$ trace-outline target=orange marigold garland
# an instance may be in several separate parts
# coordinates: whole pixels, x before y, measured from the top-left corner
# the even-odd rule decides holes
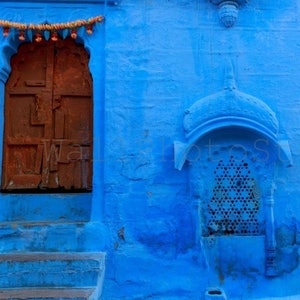
[[[77,39],[77,32],[80,27],[85,27],[87,34],[92,34],[95,23],[104,21],[104,16],[97,16],[86,20],[78,20],[71,22],[64,23],[44,24],[31,24],[12,22],[5,20],[0,20],[0,25],[3,29],[3,36],[7,37],[12,29],[17,29],[19,32],[19,40],[26,40],[26,30],[30,30],[35,32],[34,37],[34,41],[38,42],[42,41],[44,32],[47,31],[51,32],[51,40],[56,41],[58,40],[58,30],[70,30],[70,35],[73,39]]]

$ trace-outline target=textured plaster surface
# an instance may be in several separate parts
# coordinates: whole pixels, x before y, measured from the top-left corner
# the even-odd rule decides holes
[[[239,16],[234,26],[229,29],[220,24],[216,7],[207,1],[124,1],[116,8],[107,10],[105,50],[106,54],[105,103],[106,140],[105,145],[105,211],[112,237],[111,253],[107,261],[107,275],[104,285],[103,299],[203,299],[207,286],[223,287],[228,299],[250,299],[287,296],[299,293],[297,279],[299,275],[297,238],[299,225],[298,181],[299,147],[298,105],[299,73],[296,58],[298,54],[299,3],[288,1],[252,1],[239,8]],[[207,248],[206,242],[199,241],[201,219],[192,196],[193,183],[188,162],[180,172],[174,169],[173,140],[185,141],[183,118],[186,110],[199,100],[223,90],[225,74],[228,60],[232,63],[237,87],[241,91],[264,102],[275,114],[279,123],[278,134],[289,141],[294,163],[293,168],[285,168],[284,164],[278,163],[273,165],[275,186],[274,197],[274,215],[278,277],[266,278],[264,274],[265,254],[264,237],[227,237],[218,241],[218,247]],[[281,154],[273,149],[271,155],[277,157]],[[219,109],[217,102],[213,109]]]
[[[297,1],[263,1],[253,0],[239,9],[239,16],[233,27],[227,29],[220,23],[216,6],[208,1],[189,0],[171,1],[147,0],[143,1],[123,0],[118,6],[76,5],[63,4],[53,7],[48,4],[42,7],[38,4],[26,5],[29,10],[9,2],[1,2],[1,18],[8,19],[17,16],[17,21],[32,22],[57,22],[85,18],[103,13],[106,17],[105,26],[97,28],[94,36],[82,38],[91,55],[90,67],[94,82],[94,162],[93,193],[83,195],[1,195],[0,200],[1,233],[0,246],[2,252],[27,251],[106,251],[105,275],[102,296],[103,300],[134,299],[204,299],[206,289],[213,286],[222,288],[229,299],[298,299],[299,289],[300,206],[299,197],[300,139],[299,116],[299,75],[300,6]],[[228,60],[233,67],[236,83],[239,90],[264,102],[276,116],[279,125],[277,135],[289,141],[294,165],[289,169],[277,161],[269,169],[274,179],[274,216],[277,276],[271,279],[264,275],[265,253],[264,236],[230,236],[202,238],[199,199],[195,199],[195,185],[206,183],[194,177],[187,161],[180,172],[174,168],[174,140],[185,141],[186,135],[183,124],[185,110],[201,99],[222,91]],[[280,151],[276,152],[262,141],[260,149],[271,152],[272,159],[280,156]],[[76,286],[76,282],[69,279],[69,286]],[[63,269],[63,262],[57,265],[57,270]],[[12,48],[6,47],[6,57]],[[238,137],[233,130],[232,137]],[[259,184],[264,187],[263,179]],[[269,153],[260,151],[261,155]]]

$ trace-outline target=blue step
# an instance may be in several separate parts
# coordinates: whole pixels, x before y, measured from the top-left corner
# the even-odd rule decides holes
[[[28,299],[40,300],[45,299],[50,300],[48,299],[63,300],[88,300],[86,299],[92,300],[96,299],[95,293],[95,289],[78,289],[56,288],[13,288],[9,289],[4,289],[0,290],[0,300],[8,299],[13,300],[25,299],[30,300]]]
[[[105,267],[105,254],[102,252],[34,252],[27,253],[12,253],[0,254],[0,299],[71,299],[75,300],[92,299],[98,299],[96,295],[101,293]]]

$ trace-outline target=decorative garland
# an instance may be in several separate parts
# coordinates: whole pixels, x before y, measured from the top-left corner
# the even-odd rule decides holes
[[[7,37],[12,29],[15,29],[19,31],[19,40],[25,40],[26,38],[25,32],[31,33],[32,36],[32,31],[35,31],[34,37],[35,42],[41,42],[43,39],[43,35],[47,39],[50,37],[52,41],[57,41],[59,38],[58,31],[62,30],[65,31],[67,30],[70,34],[71,38],[76,39],[77,37],[77,32],[80,27],[85,27],[87,34],[91,35],[93,32],[93,27],[95,23],[104,21],[104,16],[97,16],[86,20],[78,20],[71,22],[64,23],[44,24],[31,24],[12,22],[5,20],[0,20],[0,25],[3,29],[3,36]]]

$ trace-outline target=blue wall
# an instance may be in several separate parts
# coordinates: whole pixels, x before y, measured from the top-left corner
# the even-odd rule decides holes
[[[103,299],[202,299],[206,288],[211,285],[223,287],[228,298],[247,299],[270,296],[281,296],[300,293],[295,280],[299,274],[298,262],[299,234],[299,182],[298,178],[299,158],[299,124],[298,119],[299,69],[297,57],[299,52],[299,4],[295,1],[251,1],[240,8],[238,21],[231,29],[220,24],[217,7],[207,1],[124,1],[117,7],[107,9],[106,29],[105,125],[105,215],[112,239],[107,264],[107,271]],[[221,91],[224,87],[224,74],[230,60],[232,64],[238,89],[262,100],[274,111],[279,123],[279,135],[289,141],[294,164],[290,169],[279,163],[274,164],[275,173],[274,210],[278,276],[273,279],[264,276],[264,237],[232,237],[225,241],[220,239],[217,254],[205,249],[199,240],[199,225],[201,218],[195,206],[190,188],[190,168],[187,163],[180,172],[174,168],[173,144],[175,140],[185,141],[183,122],[184,111],[201,98]],[[121,228],[125,235],[117,235]],[[221,259],[220,265],[214,262]]]
[[[300,64],[298,57],[300,50],[300,4],[291,0],[272,1],[250,0],[248,4],[240,7],[238,21],[229,29],[219,21],[217,6],[205,0],[150,0],[144,1],[124,0],[117,6],[96,4],[71,8],[66,4],[53,8],[44,5],[33,21],[37,23],[49,19],[53,22],[63,22],[67,19],[79,19],[105,13],[106,20],[91,37],[81,38],[91,55],[90,67],[94,82],[94,175],[93,192],[87,202],[79,196],[74,200],[71,195],[65,206],[57,206],[58,195],[34,196],[50,210],[42,215],[54,221],[58,219],[63,208],[69,219],[84,222],[85,229],[80,241],[76,227],[67,227],[65,236],[74,237],[69,246],[61,245],[61,236],[53,234],[48,240],[60,251],[106,251],[107,257],[102,299],[204,299],[205,290],[211,286],[222,288],[229,299],[249,299],[300,294],[298,279],[300,274],[299,261],[300,233],[299,171],[300,165],[300,128],[299,124]],[[185,111],[200,99],[223,90],[228,66],[232,67],[237,89],[261,100],[274,112],[279,123],[278,138],[289,142],[293,163],[293,167],[272,160],[270,175],[274,184],[274,230],[276,242],[276,277],[265,276],[265,236],[224,236],[202,239],[200,206],[202,200],[195,199],[195,166],[186,161],[181,171],[175,168],[174,141],[186,141],[183,123]],[[8,12],[21,17],[22,22],[32,21],[31,11],[5,8],[1,18],[9,18]],[[14,199],[11,195],[3,216],[3,226],[9,226]],[[3,248],[3,252],[18,249],[37,250],[31,245],[24,245],[16,238],[12,238],[13,247]],[[73,199],[78,206],[84,205],[84,213],[79,217],[67,214],[74,205]],[[18,201],[19,210],[23,221],[29,216]],[[30,221],[39,221],[39,216],[30,211]],[[279,155],[272,147],[272,158]],[[52,249],[43,243],[42,250]]]

